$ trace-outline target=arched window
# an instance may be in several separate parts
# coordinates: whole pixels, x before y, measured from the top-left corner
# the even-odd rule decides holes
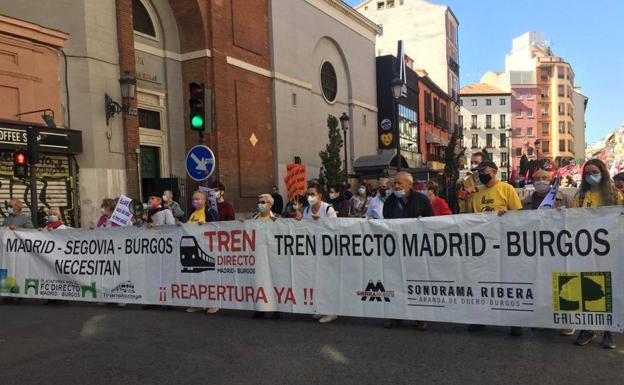
[[[322,64],[321,71],[321,81],[322,91],[325,98],[328,102],[332,102],[335,100],[337,92],[337,78],[336,73],[332,64],[326,61]]]
[[[156,32],[154,24],[152,20],[148,11],[140,0],[133,0],[133,27],[134,31],[156,38]]]

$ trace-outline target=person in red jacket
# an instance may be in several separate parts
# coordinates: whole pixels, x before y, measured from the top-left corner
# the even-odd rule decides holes
[[[235,220],[235,213],[233,205],[225,200],[225,186],[219,181],[213,182],[211,187],[215,191],[217,200],[218,211],[219,217],[219,221],[231,221]]]
[[[432,208],[434,213],[434,216],[451,215],[453,214],[446,201],[438,196],[439,188],[438,184],[433,181],[429,181],[425,183],[425,188],[421,192],[426,195],[431,203]]]

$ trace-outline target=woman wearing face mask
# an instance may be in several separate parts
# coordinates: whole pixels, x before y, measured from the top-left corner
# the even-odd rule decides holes
[[[582,172],[582,180],[581,185],[574,198],[574,207],[583,208],[594,208],[606,206],[622,205],[624,198],[623,194],[616,189],[605,164],[600,159],[591,159],[586,162]],[[581,346],[589,344],[592,340],[596,338],[596,331],[581,330],[577,337],[575,344]],[[604,331],[601,346],[606,349],[615,349],[615,338],[611,332]]]
[[[111,218],[116,205],[116,200],[108,198],[104,198],[100,210],[101,215],[97,223],[97,228],[106,227],[120,227],[116,223],[111,222]]]
[[[192,200],[192,206],[194,210],[189,217],[186,223],[197,223],[197,225],[201,226],[205,223],[210,222],[215,222],[219,219],[216,218],[214,213],[207,204],[206,196],[204,192],[198,190],[193,193]],[[211,314],[218,312],[219,308],[212,308],[190,307],[185,310],[189,313],[200,312],[206,311],[206,313]],[[178,226],[182,224],[178,221],[177,223]]]
[[[64,229],[69,228],[63,224],[60,218],[60,210],[53,208],[48,210],[46,218],[47,222],[45,227],[48,231]],[[39,228],[40,232],[43,229]]]
[[[357,190],[357,194],[352,197],[351,202],[351,216],[353,217],[360,218],[365,217],[368,207],[372,198],[371,197],[372,194],[366,184],[362,183]]]

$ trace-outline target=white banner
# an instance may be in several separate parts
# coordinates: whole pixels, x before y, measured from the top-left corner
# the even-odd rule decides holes
[[[32,298],[172,305],[321,314],[534,327],[623,331],[623,252],[621,247],[623,216],[619,207],[596,209],[540,210],[508,213],[504,216],[471,214],[407,220],[326,219],[304,221],[286,220],[208,223],[202,226],[192,224],[144,229],[132,227],[90,230],[22,231],[1,230],[0,273],[0,295]]]

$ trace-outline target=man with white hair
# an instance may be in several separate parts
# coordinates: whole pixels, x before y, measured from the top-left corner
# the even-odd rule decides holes
[[[421,193],[415,193],[412,191],[413,181],[412,175],[406,172],[399,172],[396,176],[392,195],[385,200],[383,210],[383,219],[389,219],[410,218],[429,217],[434,215],[430,200]],[[399,325],[400,320],[388,319],[383,327],[391,328]],[[423,321],[417,321],[416,328],[423,331],[427,329],[427,323]]]
[[[378,190],[377,194],[371,201],[367,209],[366,218],[371,219],[383,219],[383,209],[385,200],[390,196],[392,192],[389,188],[390,183],[390,179],[386,177],[382,177],[378,179]]]
[[[271,210],[273,206],[274,202],[274,198],[269,194],[262,194],[258,196],[257,209],[257,214],[254,215],[253,220],[273,220],[278,219]]]
[[[34,228],[31,218],[22,213],[23,203],[18,199],[14,198],[9,201],[9,206],[7,209],[8,214],[4,221],[3,226],[8,227],[12,230],[19,228]]]
[[[173,194],[171,190],[165,190],[162,197],[163,201],[163,207],[171,210],[173,215],[176,220],[183,221],[185,218],[185,213],[181,208],[179,203],[173,200]]]

